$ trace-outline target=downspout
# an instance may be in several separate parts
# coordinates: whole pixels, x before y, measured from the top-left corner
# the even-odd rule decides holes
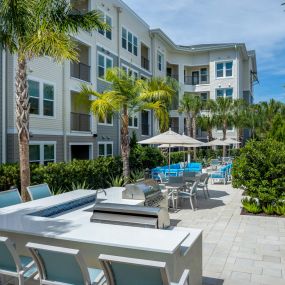
[[[120,13],[122,13],[122,8],[118,6],[114,6],[117,12],[117,46],[118,64],[119,69],[121,66],[120,49]],[[119,114],[118,116],[118,149],[118,153],[121,154],[121,120]]]
[[[64,158],[64,162],[67,162],[67,145],[66,128],[66,124],[65,119],[66,121],[66,116],[65,111],[66,113],[65,102],[65,98],[66,94],[65,93],[66,90],[65,85],[66,87],[65,80],[65,70],[66,70],[65,66],[66,62],[63,62],[62,67],[62,95],[63,93],[62,102],[63,106],[62,107],[62,112],[63,116],[62,120],[63,130],[63,146]]]
[[[6,163],[7,158],[6,145],[7,136],[6,123],[6,109],[7,111],[6,104],[6,74],[7,76],[6,67],[6,53],[4,49],[2,52],[2,151],[2,163]]]

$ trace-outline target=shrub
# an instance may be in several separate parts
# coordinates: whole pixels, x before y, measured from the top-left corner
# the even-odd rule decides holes
[[[265,214],[269,215],[273,215],[275,210],[275,206],[271,204],[268,204],[264,206],[263,205],[262,209]]]
[[[251,199],[245,198],[243,200],[242,198],[242,203],[243,207],[246,211],[250,213],[257,214],[261,212],[262,210],[262,209],[258,202],[254,199],[250,198]]]
[[[267,139],[262,141],[249,141],[241,151],[241,155],[235,160],[232,173],[233,177],[233,186],[237,188],[243,188],[250,197],[257,198],[261,205],[262,206],[276,203],[285,198],[285,144],[271,139]]]
[[[283,216],[285,216],[285,204],[284,202],[280,202],[276,204],[274,208],[274,212],[278,215]]]

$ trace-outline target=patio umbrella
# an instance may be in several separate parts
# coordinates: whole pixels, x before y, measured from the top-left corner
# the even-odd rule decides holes
[[[186,146],[187,147],[191,147],[191,145],[201,144],[203,143],[199,141],[185,135],[181,135],[169,129],[170,130],[166,132],[153,137],[142,141],[137,142],[140,144],[154,144],[158,145],[165,144],[169,149],[169,172],[170,170],[170,150],[171,146],[180,145]]]
[[[223,141],[231,145],[241,144],[242,143],[238,141],[231,138],[227,138],[227,139]]]
[[[225,141],[218,139],[216,139],[214,140],[204,144],[203,146],[227,146],[231,144],[229,143],[228,143]]]

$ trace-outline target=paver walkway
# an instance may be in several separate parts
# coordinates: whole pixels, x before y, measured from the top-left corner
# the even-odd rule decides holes
[[[255,285],[259,284],[274,285],[285,285],[285,218],[240,215],[242,191],[232,188],[231,185],[213,185],[209,184],[211,198],[207,200],[204,199],[203,193],[199,193],[198,206],[198,210],[193,212],[185,201],[183,206],[183,210],[171,214],[171,218],[177,226],[199,228],[203,229],[203,285]]]

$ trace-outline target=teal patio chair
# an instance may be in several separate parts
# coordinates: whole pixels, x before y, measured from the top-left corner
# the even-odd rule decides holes
[[[0,237],[0,273],[1,277],[8,277],[17,278],[19,285],[23,285],[25,281],[31,279],[37,272],[36,266],[31,257],[19,255],[17,253],[14,245],[10,239],[6,237]]]
[[[104,271],[107,281],[107,285],[189,285],[189,270],[185,270],[181,276],[180,281],[177,283],[170,281],[168,270],[165,262],[161,262],[148,260],[138,259],[123,257],[107,255],[102,255],[102,254],[98,257]]]
[[[37,266],[41,285],[57,285],[61,284],[88,285],[100,285],[105,282],[104,275],[103,271],[100,269],[87,267],[79,251],[79,250],[33,243],[28,243],[26,246],[30,251]]]
[[[45,184],[40,184],[32,186],[27,187],[27,190],[29,194],[31,200],[36,200],[52,196],[52,194],[48,185],[49,184],[43,183]]]
[[[22,203],[22,200],[20,195],[18,189],[11,189],[13,190],[9,190],[0,192],[0,208],[1,208],[18,204]]]

